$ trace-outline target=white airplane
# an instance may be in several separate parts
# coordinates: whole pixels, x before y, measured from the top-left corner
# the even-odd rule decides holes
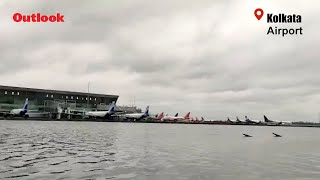
[[[293,123],[290,121],[282,121],[278,122],[280,121],[269,120],[264,114],[264,119],[266,124],[269,125],[290,125]]]
[[[84,114],[85,117],[90,117],[88,118],[93,117],[104,118],[108,118],[112,115],[115,114],[115,101],[113,101],[110,106],[108,111],[91,111],[85,112],[85,116]]]
[[[172,118],[172,119],[178,117],[178,113],[177,113],[173,116],[169,116],[167,113],[164,117],[163,116],[161,120],[169,119]]]
[[[264,120],[267,125],[274,126],[282,124],[280,123],[282,122],[278,122],[271,120],[269,120],[264,114]]]
[[[172,121],[185,120],[189,120],[190,118],[190,112],[188,112],[184,117],[172,116],[174,117],[170,116],[167,116],[162,118],[162,121]]]
[[[138,113],[126,114],[124,115],[124,119],[127,119],[140,120],[149,116],[149,106],[147,106],[144,113]]]
[[[27,113],[28,111],[28,98],[26,98],[24,105],[22,109],[13,109],[7,114],[5,114],[5,117],[10,116],[17,116],[24,117],[28,117]]]
[[[245,115],[245,121],[248,123],[259,124],[263,123],[261,121],[251,120],[246,116]]]

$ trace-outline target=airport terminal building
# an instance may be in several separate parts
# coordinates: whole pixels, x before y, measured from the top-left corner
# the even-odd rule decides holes
[[[113,101],[117,102],[119,95],[98,94],[78,92],[65,91],[42,89],[28,88],[22,87],[4,86],[0,85],[0,112],[7,112],[13,109],[18,108],[22,108],[26,98],[30,99],[29,100],[29,109],[34,110],[46,112],[53,112],[58,106],[64,109],[68,108],[73,110],[77,110],[81,111],[86,110],[107,110],[108,106]]]

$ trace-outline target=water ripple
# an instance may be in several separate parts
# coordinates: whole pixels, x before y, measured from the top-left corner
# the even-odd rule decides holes
[[[29,176],[28,174],[23,174],[21,175],[17,175],[6,177],[4,177],[9,179],[12,178],[18,178],[22,177]]]
[[[17,155],[13,156],[10,156],[3,159],[0,159],[0,161],[4,161],[14,158],[18,157],[22,157],[24,155]]]
[[[63,163],[70,162],[67,160],[65,161],[63,161],[55,163],[51,163],[50,165],[55,165],[53,166],[58,165],[59,165]]]
[[[50,172],[50,174],[59,174],[67,172],[71,170],[72,169],[67,169],[69,170],[56,171]]]
[[[160,125],[154,124],[75,122],[36,122],[31,121],[0,121],[0,179],[21,179],[25,178],[36,179],[209,179],[220,179],[224,180],[235,179],[243,180],[258,179],[268,180],[273,179],[317,179],[320,175],[320,133],[319,129],[296,128],[258,127],[247,127],[179,125]],[[255,135],[251,140],[242,138],[242,132],[248,132]],[[276,132],[286,135],[282,138],[273,138],[270,132]]]

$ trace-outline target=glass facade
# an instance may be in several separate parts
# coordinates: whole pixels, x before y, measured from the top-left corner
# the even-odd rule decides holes
[[[30,99],[29,100],[29,109],[39,110],[43,109],[47,102],[51,101],[52,102],[59,102],[64,103],[74,108],[86,108],[93,109],[97,108],[97,104],[109,104],[113,101],[117,102],[118,96],[114,95],[89,94],[85,93],[74,92],[49,90],[42,90],[25,88],[7,87],[9,86],[1,87],[0,85],[0,111],[10,110],[14,108],[22,108],[26,98]]]

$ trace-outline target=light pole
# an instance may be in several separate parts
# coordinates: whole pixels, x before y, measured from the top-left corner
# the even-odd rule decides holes
[[[89,100],[89,92],[90,84],[90,80],[88,83],[88,87],[87,91],[88,89],[87,100],[87,108],[88,110]]]

